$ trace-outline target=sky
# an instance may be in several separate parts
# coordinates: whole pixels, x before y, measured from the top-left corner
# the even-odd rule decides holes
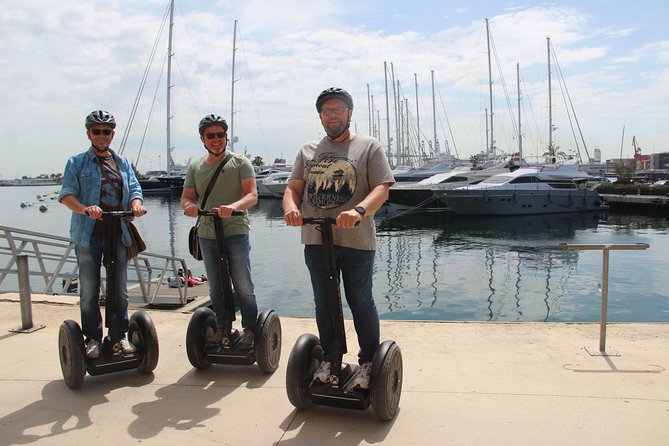
[[[632,137],[645,154],[669,151],[669,33],[665,22],[669,7],[665,2],[596,0],[555,2],[488,0],[381,1],[265,0],[176,0],[174,13],[171,102],[171,155],[178,164],[205,155],[196,127],[202,116],[213,112],[233,123],[234,151],[263,159],[267,165],[279,157],[291,163],[303,142],[324,137],[314,105],[318,93],[331,85],[347,89],[354,97],[353,131],[375,135],[391,152],[392,163],[399,144],[414,153],[431,153],[435,133],[439,150],[464,159],[487,149],[491,132],[498,153],[518,152],[519,102],[522,151],[527,158],[542,156],[550,140],[564,152],[593,158],[597,149],[603,160],[633,157]],[[165,169],[167,155],[166,30],[163,26],[169,0],[94,2],[75,0],[0,0],[0,151],[5,162],[0,165],[0,180],[62,172],[68,157],[89,148],[83,124],[86,115],[96,109],[109,110],[119,124],[111,147],[122,151],[141,171]],[[551,89],[548,93],[548,37],[551,45]],[[399,101],[403,117],[397,125],[395,104]],[[492,77],[492,120],[490,96],[489,66]],[[237,24],[235,52],[233,46],[235,20]],[[148,64],[155,45],[153,64]]]

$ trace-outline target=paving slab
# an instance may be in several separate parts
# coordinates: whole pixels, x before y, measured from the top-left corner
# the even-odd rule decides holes
[[[285,385],[286,362],[296,338],[304,332],[317,333],[314,319],[281,317],[283,336],[280,369],[266,376],[255,366],[214,365],[205,371],[195,370],[188,361],[184,343],[190,313],[148,309],[156,326],[160,348],[159,364],[151,375],[130,371],[85,378],[81,388],[72,391],[63,383],[57,348],[58,328],[64,319],[79,320],[79,307],[69,297],[32,295],[33,320],[46,327],[29,334],[10,332],[22,324],[18,294],[0,294],[0,350],[4,359],[0,371],[0,444],[89,445],[97,440],[119,444],[282,445],[360,445],[373,444],[406,445],[444,444],[465,445],[660,445],[669,444],[669,323],[609,323],[607,341],[621,356],[591,356],[584,347],[598,345],[599,324],[434,322],[382,321],[382,339],[394,339],[402,350],[404,370],[403,390],[397,417],[389,422],[377,421],[371,409],[364,411],[317,407],[297,412],[287,400]],[[355,351],[355,336],[352,321],[346,320],[349,348]],[[345,359],[356,360],[350,352]]]

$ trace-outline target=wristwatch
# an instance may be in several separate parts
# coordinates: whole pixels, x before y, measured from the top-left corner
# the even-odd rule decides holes
[[[354,208],[356,212],[357,212],[363,217],[365,216],[366,210],[364,207],[360,206],[357,206]]]

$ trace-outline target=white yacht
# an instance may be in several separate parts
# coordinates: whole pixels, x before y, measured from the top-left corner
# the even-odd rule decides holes
[[[438,191],[449,190],[454,188],[477,183],[493,175],[513,170],[521,167],[512,163],[495,161],[488,163],[481,167],[473,167],[459,166],[447,172],[438,173],[416,183],[406,182],[395,183],[389,190],[389,197],[387,201],[392,207],[398,210],[419,210],[424,211],[447,210],[446,205],[434,195]]]
[[[457,214],[470,215],[518,215],[608,210],[596,190],[584,188],[588,175],[581,170],[575,161],[557,165],[546,165],[520,168],[512,172],[498,174],[490,177],[477,184],[436,192],[435,195],[449,208]]]

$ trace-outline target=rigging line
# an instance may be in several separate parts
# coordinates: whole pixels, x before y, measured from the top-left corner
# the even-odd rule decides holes
[[[211,94],[202,69],[202,65],[199,60],[197,51],[193,51],[196,63],[197,70],[201,80],[202,85],[205,91],[205,93],[210,103],[210,107],[213,109],[219,108],[219,104],[216,104],[213,100],[216,96]],[[189,31],[188,22],[182,8],[179,3],[179,13],[183,20],[183,27],[185,31],[185,35],[188,40],[190,44],[191,48],[196,48],[193,42],[193,40]],[[196,103],[194,101],[196,110],[199,115],[203,115]]]
[[[436,85],[438,93],[439,93],[440,101],[445,116],[448,129],[450,137],[450,140],[453,146],[455,152],[456,158],[459,158],[459,155],[457,147],[450,122],[443,99],[443,97],[441,94],[438,82]],[[446,143],[448,148],[448,152],[450,153],[450,147],[448,147],[448,139],[446,139]]]
[[[144,88],[150,72],[151,67],[157,51],[158,45],[162,37],[169,12],[170,7],[168,1],[168,5],[163,17],[159,31],[157,35],[141,80],[139,89],[136,96],[132,107],[127,126],[125,128],[119,148],[119,153],[123,154],[139,105]]]
[[[555,52],[554,48],[551,42],[552,55],[558,70],[560,82],[565,84],[564,88],[571,107],[571,111],[574,116],[581,140],[588,160],[590,159],[590,157],[584,137],[581,129],[580,124],[576,115],[571,98],[565,83],[561,68],[557,60],[557,56]],[[579,159],[581,156],[579,150]]]
[[[515,136],[517,142],[519,139],[517,131],[517,124],[513,115],[512,109],[509,96],[506,82],[503,73],[494,41],[491,31],[490,35],[491,45],[497,66],[499,77],[500,77],[505,96],[505,98],[507,105],[507,109],[510,114],[510,119],[512,124],[513,132],[512,132]]]
[[[533,102],[530,98],[530,94],[529,89],[524,89],[527,100],[526,102],[529,106],[537,134],[539,135],[539,139],[538,143],[534,141],[531,131],[529,134],[533,144],[535,152],[535,156],[538,156],[538,147],[542,144],[540,135],[542,134],[538,127],[538,121],[533,107],[532,106],[532,102]],[[523,76],[521,73],[521,83],[526,84]]]
[[[136,167],[139,163],[139,158],[142,152],[142,151],[151,120],[152,113],[157,97],[160,86],[160,84],[168,56],[167,51],[163,60],[162,68],[159,73],[159,77],[157,83],[156,81],[156,86],[146,122],[144,130],[142,136],[137,154]],[[147,159],[146,155],[144,158]]]
[[[260,137],[264,153],[267,153],[268,149],[268,145],[266,139],[264,130],[261,119],[256,95],[256,91],[250,71],[248,65],[248,58],[245,50],[244,41],[241,36],[240,28],[238,22],[237,31],[237,39],[244,55],[244,59],[246,62],[245,67],[250,86],[254,104],[255,104],[255,110],[259,129]]]

